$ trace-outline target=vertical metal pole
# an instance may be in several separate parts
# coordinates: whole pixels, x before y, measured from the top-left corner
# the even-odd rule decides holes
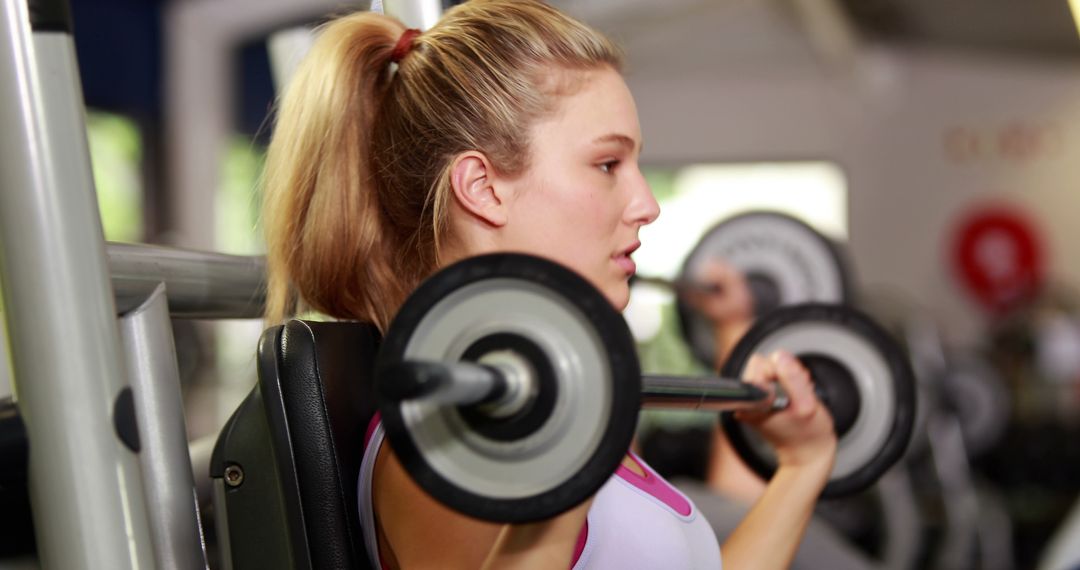
[[[436,24],[443,13],[442,0],[383,0],[383,8],[386,14],[398,18],[407,26],[423,30],[427,30]]]
[[[81,90],[65,3],[34,6],[34,34],[26,0],[0,0],[0,161],[0,272],[17,393],[30,444],[30,492],[40,559],[44,568],[79,570],[153,568],[153,560],[137,454],[137,437],[130,398],[126,398],[127,374],[122,359],[113,300],[106,266],[103,236],[91,174]]]
[[[176,355],[164,285],[160,284],[140,306],[120,318],[120,329],[128,364],[142,446],[140,456],[156,562],[159,568],[194,569],[207,567],[187,438]]]
[[[3,306],[2,298],[0,298],[0,400],[13,396],[13,383],[10,365],[9,348],[6,331],[5,322],[5,314]]]

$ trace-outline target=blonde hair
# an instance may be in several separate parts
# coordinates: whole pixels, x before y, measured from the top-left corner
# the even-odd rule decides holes
[[[281,99],[264,172],[264,226],[268,247],[267,321],[277,322],[299,310],[313,309],[334,317],[370,321],[383,330],[407,295],[437,267],[440,247],[449,237],[450,169],[455,156],[470,149],[484,153],[499,172],[512,177],[529,169],[530,126],[555,108],[558,70],[621,69],[621,56],[613,44],[600,34],[537,0],[474,0],[450,9],[438,24],[414,39],[411,51],[391,71],[391,52],[406,28],[396,19],[372,13],[355,13],[326,24]]]

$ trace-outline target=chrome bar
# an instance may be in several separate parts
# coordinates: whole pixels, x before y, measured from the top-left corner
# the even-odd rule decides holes
[[[201,318],[256,318],[261,316],[265,299],[265,260],[261,257],[220,254],[149,245],[116,243],[109,243],[107,247],[108,261],[118,314],[122,314],[134,309],[151,295],[160,282],[166,285],[170,315],[176,317]]]
[[[781,409],[787,405],[787,397],[777,383],[771,392],[749,383],[734,379],[709,376],[687,376],[643,375],[642,404],[644,408],[682,409],[720,411]]]
[[[467,405],[481,402],[506,390],[507,381],[504,374],[493,368],[470,362],[456,362],[420,361],[415,360],[403,362],[387,370],[380,387],[382,396],[395,401],[420,400],[442,404]]]
[[[159,284],[144,303],[119,319],[121,335],[125,349],[143,448],[140,457],[157,568],[185,570],[204,569],[208,567],[201,529],[191,460],[189,452],[176,354],[164,284]]]
[[[497,367],[483,366],[468,362],[447,362],[411,360],[403,362],[384,373],[382,395],[396,401],[423,400],[445,404],[465,405],[500,397],[499,392],[507,390],[509,373]],[[643,375],[642,380],[642,406],[647,408],[705,410],[712,411],[757,410],[767,411],[785,408],[789,402],[788,396],[778,384],[767,390],[752,384],[734,379],[710,376]],[[534,386],[538,384],[531,379],[525,379],[523,383]]]
[[[105,256],[103,235],[93,183],[85,126],[83,101],[72,36],[50,25],[31,30],[31,17],[26,0],[0,0],[0,126],[0,236],[0,269],[16,394],[30,445],[29,465],[30,493],[38,551],[43,568],[123,570],[154,567],[132,411]],[[38,15],[67,11],[66,1],[50,6],[36,5]]]

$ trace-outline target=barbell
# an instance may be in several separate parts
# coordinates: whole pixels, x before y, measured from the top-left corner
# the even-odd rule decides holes
[[[401,463],[421,488],[450,507],[476,518],[504,522],[524,522],[550,518],[589,498],[611,477],[631,445],[639,409],[643,406],[730,411],[784,407],[787,397],[776,387],[765,389],[733,379],[742,369],[732,366],[724,378],[642,375],[628,326],[607,299],[581,276],[555,262],[520,254],[492,254],[457,262],[428,279],[407,299],[387,331],[377,360],[376,375],[382,418],[391,444]],[[789,349],[807,363],[838,426],[839,442],[837,466],[823,494],[847,493],[870,483],[897,460],[910,435],[914,405],[911,377],[903,352],[866,318],[849,308],[812,306],[771,313],[767,334],[751,332],[734,350],[739,360],[762,349],[782,348],[791,337],[803,342]],[[770,451],[746,436],[747,444],[737,447],[750,464],[763,473],[768,472]],[[828,338],[845,339],[836,349],[811,342],[819,328]],[[777,340],[776,330],[803,331]]]

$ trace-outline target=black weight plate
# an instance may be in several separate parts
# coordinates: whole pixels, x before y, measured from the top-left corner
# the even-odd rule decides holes
[[[422,402],[379,403],[392,448],[414,480],[437,500],[471,517],[500,522],[527,522],[549,518],[577,505],[596,492],[615,471],[628,449],[635,430],[641,390],[641,376],[633,341],[624,319],[603,295],[579,275],[556,263],[521,254],[494,254],[464,260],[446,268],[424,282],[404,304],[388,330],[376,364],[380,372],[407,358],[450,360],[474,359],[477,342],[501,342],[499,338],[523,339],[547,355],[547,362],[533,361],[533,367],[553,369],[558,391],[552,405],[537,403],[543,413],[526,412],[513,426],[520,436],[491,437],[491,425],[479,427],[466,408]]]
[[[858,399],[854,407],[857,413],[849,428],[838,439],[837,462],[821,496],[834,497],[856,493],[871,485],[902,456],[911,437],[916,408],[914,379],[907,356],[891,336],[867,316],[847,306],[811,303],[781,308],[760,318],[734,349],[723,371],[724,376],[741,377],[752,354],[768,354],[779,348],[800,355],[825,356],[846,369],[847,380],[832,383],[831,390],[852,381],[858,388]],[[765,478],[771,477],[777,467],[770,450],[764,449],[763,439],[750,428],[736,421],[730,412],[721,415],[722,424],[735,449],[751,468]]]
[[[678,280],[693,282],[700,265],[710,259],[719,259],[742,272],[746,278],[754,301],[755,314],[760,316],[780,306],[810,302],[833,303],[849,303],[852,297],[850,273],[838,247],[831,240],[796,218],[776,212],[754,211],[730,217],[707,231],[687,256],[680,271]],[[677,306],[682,333],[695,357],[710,369],[715,366],[715,343],[711,323],[680,297]]]

